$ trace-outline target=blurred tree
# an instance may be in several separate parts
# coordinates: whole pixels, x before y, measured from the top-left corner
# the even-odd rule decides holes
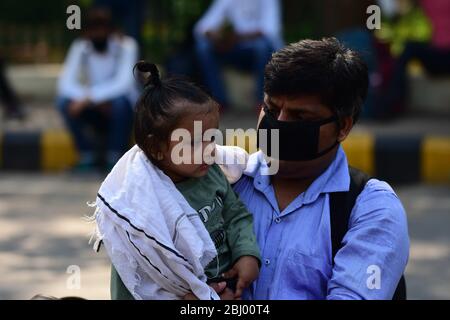
[[[94,0],[44,0],[34,1],[0,0],[0,51],[7,55],[16,62],[53,61],[61,61],[69,44],[80,33],[67,30],[65,24],[67,18],[66,9],[68,5],[77,4],[83,9],[88,8]],[[147,0],[144,25],[142,30],[143,44],[143,56],[157,62],[162,62],[167,55],[181,46],[192,37],[192,28],[194,24],[207,9],[213,0]],[[323,0],[281,0],[282,6],[284,35],[287,43],[308,37],[318,38],[324,34],[323,19]],[[44,55],[47,51],[47,57],[36,59],[36,45]]]

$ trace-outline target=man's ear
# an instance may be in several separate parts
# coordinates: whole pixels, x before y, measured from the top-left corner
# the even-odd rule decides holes
[[[338,136],[337,138],[338,142],[343,142],[347,137],[351,130],[353,126],[353,119],[351,116],[347,116],[340,119],[339,124],[340,122],[340,127],[338,132]]]

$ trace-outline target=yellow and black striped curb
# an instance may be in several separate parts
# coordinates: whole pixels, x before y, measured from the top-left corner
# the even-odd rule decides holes
[[[450,183],[450,136],[439,136],[383,135],[377,136],[367,133],[356,132],[351,134],[343,144],[350,164],[380,179],[395,183],[412,183],[416,182],[435,183]],[[37,171],[53,172],[68,169],[77,162],[77,153],[70,135],[65,130],[48,130],[41,132],[13,132],[0,135],[0,169],[4,170]],[[233,144],[248,148],[254,141],[236,138]]]

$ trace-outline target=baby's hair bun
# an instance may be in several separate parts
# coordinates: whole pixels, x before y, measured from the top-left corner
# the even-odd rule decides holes
[[[141,75],[141,76],[144,80],[144,86],[146,87],[151,85],[156,86],[160,86],[161,84],[160,74],[158,69],[156,65],[154,63],[150,63],[146,61],[140,61],[134,66],[134,70],[136,70],[142,74],[147,73],[150,75],[146,76]]]

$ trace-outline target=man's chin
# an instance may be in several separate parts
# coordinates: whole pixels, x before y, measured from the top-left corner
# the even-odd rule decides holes
[[[276,174],[277,177],[287,179],[302,179],[309,178],[312,173],[313,161],[296,161],[278,160],[278,167],[279,165],[278,171]]]

